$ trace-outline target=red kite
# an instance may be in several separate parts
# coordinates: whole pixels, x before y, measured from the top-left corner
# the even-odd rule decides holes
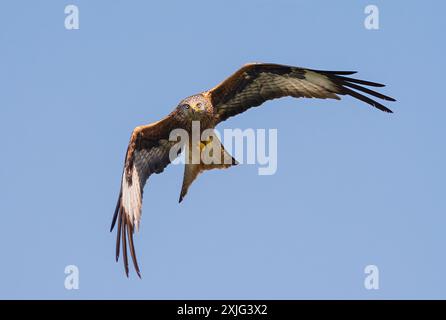
[[[126,155],[119,196],[111,227],[112,231],[117,220],[116,262],[119,258],[121,243],[125,270],[127,277],[129,273],[127,250],[127,241],[136,273],[141,277],[136,257],[133,239],[133,234],[140,224],[143,192],[144,185],[151,174],[163,172],[164,168],[174,160],[170,155],[172,147],[178,142],[168,140],[173,129],[183,129],[190,133],[192,121],[199,121],[201,129],[212,129],[221,122],[254,107],[259,106],[266,101],[286,96],[324,99],[328,98],[340,100],[339,95],[349,95],[384,112],[393,112],[380,103],[364,94],[387,101],[396,101],[394,99],[365,87],[384,87],[382,84],[346,77],[355,73],[350,71],[325,71],[273,64],[247,64],[221,83],[210,90],[186,98],[165,118],[152,124],[136,127],[131,136]],[[180,198],[181,202],[195,178],[203,171],[218,168],[227,168],[238,163],[225,151],[219,139],[214,139],[194,145],[184,146],[190,149],[200,149],[209,144],[219,145],[222,156],[231,158],[230,162],[221,164],[186,163]]]

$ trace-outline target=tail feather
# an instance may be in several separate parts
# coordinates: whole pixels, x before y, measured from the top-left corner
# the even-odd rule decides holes
[[[189,146],[186,157],[189,161],[185,166],[182,186],[179,199],[181,203],[187,193],[189,188],[198,175],[206,170],[219,169],[224,169],[239,164],[224,148],[224,147],[214,134],[210,140],[194,147]],[[192,151],[199,152],[200,160],[197,164],[192,163]],[[204,164],[203,157],[203,153],[209,155],[210,158]]]

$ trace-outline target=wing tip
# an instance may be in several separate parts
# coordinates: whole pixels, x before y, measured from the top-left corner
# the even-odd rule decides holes
[[[127,232],[129,240],[129,246],[133,264],[135,270],[139,278],[141,279],[141,275],[137,260],[136,255],[136,253],[133,239],[134,229],[131,223],[127,223]]]
[[[121,206],[122,190],[122,188],[119,193],[118,199],[113,216],[111,225],[110,230],[111,233],[113,230],[118,217]]]
[[[388,108],[374,99],[360,93],[361,92],[382,100],[386,101],[395,102],[396,100],[395,98],[382,94],[376,91],[370,89],[364,86],[381,87],[385,87],[384,84],[353,78],[343,76],[338,73],[333,72],[324,74],[338,87],[338,94],[345,95],[343,94],[349,95],[370,105],[384,112],[389,113],[393,113],[393,111]]]
[[[117,233],[116,248],[116,254],[115,258],[117,263],[119,261],[121,241],[122,241],[122,249],[124,269],[126,277],[129,278],[129,270],[127,250],[127,237],[128,239],[128,244],[134,268],[139,278],[142,279],[141,273],[138,265],[133,239],[133,226],[129,223],[128,218],[125,213],[124,209],[121,207],[119,211],[119,216]]]

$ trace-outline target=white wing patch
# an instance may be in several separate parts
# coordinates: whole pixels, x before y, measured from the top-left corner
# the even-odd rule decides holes
[[[122,203],[125,213],[129,218],[129,220],[136,230],[139,230],[139,223],[141,219],[143,189],[146,182],[151,173],[149,167],[150,160],[156,152],[158,148],[153,148],[152,150],[148,151],[144,149],[138,151],[134,151],[134,158],[131,181],[133,182],[129,185],[128,181],[125,177],[125,170],[124,172],[122,182]]]
[[[152,173],[161,173],[170,162],[169,157],[169,148],[166,147],[166,143],[174,144],[176,142],[166,142],[168,141],[162,143],[160,147],[155,147],[148,149],[135,150],[133,154],[133,166],[131,172],[131,185],[126,178],[126,170],[124,170],[122,181],[122,204],[125,213],[128,217],[131,224],[138,231],[141,218],[142,206],[143,190],[147,180]]]
[[[313,88],[313,91],[323,91],[324,94],[328,94],[330,93],[337,92],[338,90],[331,80],[327,77],[324,75],[322,75],[313,71],[305,70],[305,78]]]

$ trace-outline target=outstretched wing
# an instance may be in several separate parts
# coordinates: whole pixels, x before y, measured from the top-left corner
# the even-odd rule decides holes
[[[395,101],[395,99],[369,89],[363,86],[384,87],[382,84],[345,77],[357,72],[345,71],[324,71],[274,64],[247,64],[221,83],[208,92],[214,107],[215,112],[220,123],[230,117],[243,112],[252,107],[258,106],[268,100],[287,96],[325,99],[327,98],[340,99],[338,95],[349,95],[383,111],[391,113],[392,111],[377,101],[358,92],[359,91],[377,98],[389,101]]]
[[[118,261],[120,252],[121,241],[122,243],[122,251],[126,275],[128,276],[129,272],[127,250],[127,240],[129,245],[131,255],[135,269],[139,277],[141,277],[136,257],[133,239],[133,232],[138,229],[141,217],[143,190],[145,184],[150,175],[154,173],[161,173],[164,169],[171,161],[169,155],[171,147],[177,142],[169,140],[170,132],[174,129],[181,127],[181,123],[176,118],[174,112],[164,119],[158,122],[145,126],[135,128],[132,134],[128,147],[125,160],[125,164],[122,177],[121,188],[110,231],[112,231],[117,221],[116,261]]]

